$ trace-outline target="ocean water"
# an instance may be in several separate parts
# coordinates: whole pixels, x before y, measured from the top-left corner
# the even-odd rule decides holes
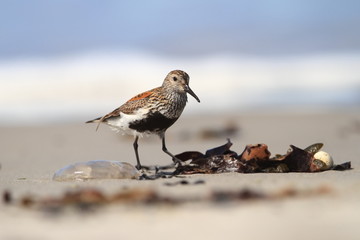
[[[56,57],[30,58],[0,61],[0,124],[38,124],[58,122],[83,121],[108,113],[138,93],[160,86],[167,73],[175,69],[182,69],[190,75],[190,86],[201,100],[200,104],[190,96],[184,114],[260,111],[320,111],[331,108],[360,107],[360,53],[320,54],[289,56],[269,56],[265,57],[245,55],[215,55],[199,57],[183,57],[175,58],[136,52],[88,52],[88,53]]]

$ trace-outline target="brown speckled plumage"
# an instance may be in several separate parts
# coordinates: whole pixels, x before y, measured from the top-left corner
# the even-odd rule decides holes
[[[165,144],[165,132],[180,116],[187,102],[187,92],[191,95],[199,102],[201,101],[190,88],[189,85],[189,75],[183,71],[179,70],[174,70],[169,73],[164,80],[162,86],[139,94],[132,98],[115,110],[103,116],[87,122],[88,123],[94,122],[99,124],[101,123],[105,123],[117,130],[128,133],[130,132],[136,136],[135,138],[134,147],[137,160],[137,168],[141,168],[137,150],[137,144],[138,138],[142,133],[155,134],[159,135],[162,139],[163,145],[163,151],[172,157],[174,161],[176,160],[172,154],[167,151]]]

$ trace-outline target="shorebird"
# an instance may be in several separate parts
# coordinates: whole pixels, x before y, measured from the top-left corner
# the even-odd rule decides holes
[[[113,111],[101,117],[85,122],[88,123],[98,123],[96,130],[97,130],[101,122],[108,125],[114,130],[127,134],[133,135],[135,138],[133,145],[137,163],[136,169],[141,169],[142,168],[139,157],[138,150],[138,138],[147,134],[156,134],[162,139],[162,150],[171,157],[175,164],[181,162],[170,152],[167,149],[165,141],[165,133],[168,128],[173,125],[180,116],[183,111],[187,101],[187,93],[194,97],[200,103],[199,99],[189,86],[189,76],[186,72],[179,70],[174,70],[169,73],[164,80],[162,86],[153,89],[139,94],[132,98],[122,105]]]

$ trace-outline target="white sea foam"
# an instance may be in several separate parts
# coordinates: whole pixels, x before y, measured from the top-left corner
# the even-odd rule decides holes
[[[349,105],[359,105],[360,99],[360,54],[336,54],[281,57],[229,56],[224,55],[196,58],[172,58],[136,53],[91,53],[81,55],[44,59],[26,59],[0,62],[0,123],[19,124],[66,120],[70,121],[76,118],[90,119],[109,112],[114,109],[137,93],[159,86],[168,72],[174,69],[182,69],[189,73],[191,87],[201,100],[200,105],[190,97],[188,105],[185,110],[185,114],[212,111],[246,110],[255,106],[270,106],[279,108],[293,104],[308,106],[315,104],[327,106],[336,104]]]

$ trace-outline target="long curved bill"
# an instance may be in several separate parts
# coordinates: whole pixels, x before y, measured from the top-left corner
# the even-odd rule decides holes
[[[188,85],[186,85],[185,90],[185,91],[195,98],[200,104],[200,100],[197,96],[191,89]]]

